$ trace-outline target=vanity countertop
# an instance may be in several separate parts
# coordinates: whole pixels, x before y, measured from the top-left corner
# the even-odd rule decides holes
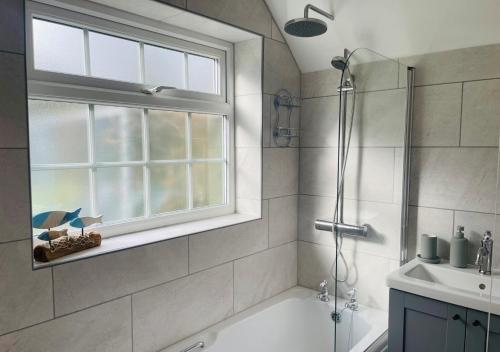
[[[492,314],[500,315],[500,271],[493,271],[491,275],[480,275],[476,267],[470,266],[466,268],[458,268],[452,267],[446,260],[438,264],[432,264],[424,263],[418,259],[414,259],[388,275],[386,279],[387,286],[391,288],[442,301],[478,310],[487,312],[491,310]]]

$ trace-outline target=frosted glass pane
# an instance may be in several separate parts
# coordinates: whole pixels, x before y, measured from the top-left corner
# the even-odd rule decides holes
[[[193,206],[196,207],[211,206],[223,204],[224,196],[224,165],[221,163],[197,163],[192,166],[193,188]]]
[[[222,146],[223,124],[222,116],[218,115],[202,114],[198,114],[192,113],[192,150],[193,158],[197,159],[204,158],[222,158]]]
[[[217,93],[216,90],[215,78],[216,74],[216,61],[213,59],[199,56],[195,55],[188,55],[188,89],[190,90],[202,92],[207,93]]]
[[[73,170],[60,170],[38,171],[32,171],[31,176],[32,200],[33,214],[54,210],[61,210],[72,211],[78,208],[82,208],[81,215],[90,215],[90,202],[89,173],[89,169],[75,169]]]
[[[153,214],[157,214],[162,213],[185,209],[188,207],[187,192],[187,168],[185,164],[168,164],[170,165],[155,166],[150,168],[151,182],[151,210]]]
[[[187,157],[186,152],[186,133],[187,113],[180,112],[153,110],[148,110],[149,120],[150,144],[150,156],[152,160],[165,160],[184,159]]]
[[[144,215],[143,182],[143,171],[142,167],[118,167],[114,168],[99,168],[96,173],[97,191],[97,202],[99,213],[103,215],[103,219],[107,222],[143,216]]]
[[[140,67],[139,62],[139,43],[133,41],[93,32],[89,32],[90,62],[91,76],[130,82],[139,82],[139,71]]]
[[[33,28],[34,66],[36,69],[70,74],[85,75],[84,35],[82,30],[77,28],[36,19],[33,19]]]
[[[185,83],[184,75],[185,71],[184,66],[184,53],[154,46],[148,45],[144,45],[145,78],[145,83],[153,85],[163,85],[172,86],[181,89],[185,89]]]
[[[137,161],[142,160],[142,109],[137,109],[120,107],[104,106],[94,106],[95,126],[95,155],[97,161]]]
[[[82,104],[59,102],[36,100],[29,100],[30,154],[32,164],[74,163],[83,162],[88,162],[87,126],[88,116],[88,105]]]

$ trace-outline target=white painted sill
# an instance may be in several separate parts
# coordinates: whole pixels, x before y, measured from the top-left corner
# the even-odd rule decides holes
[[[103,238],[100,246],[65,256],[49,262],[45,263],[33,261],[33,270],[59,265],[101,255],[138,247],[179,237],[185,236],[238,224],[262,218],[257,215],[236,213],[202,220],[152,229],[118,236]]]

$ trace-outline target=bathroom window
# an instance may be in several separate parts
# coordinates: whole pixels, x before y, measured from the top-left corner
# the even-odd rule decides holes
[[[28,75],[32,201],[33,213],[51,210],[82,208],[82,214],[103,215],[103,235],[113,235],[233,213],[234,209],[233,148],[232,134],[233,124],[231,91],[225,86],[233,69],[227,59],[229,48],[212,47],[197,40],[192,42],[163,34],[162,30],[155,31],[109,21],[95,17],[33,2],[28,2]],[[163,85],[160,91],[151,93],[151,89]]]

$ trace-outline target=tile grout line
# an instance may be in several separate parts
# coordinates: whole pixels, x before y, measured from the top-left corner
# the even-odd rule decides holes
[[[56,317],[55,299],[55,291],[54,274],[54,267],[51,267],[51,273],[52,289],[52,293],[53,315],[53,319],[57,318]]]
[[[133,308],[133,297],[131,293],[130,295],[130,303],[131,321],[131,351],[133,352],[134,350],[134,329]]]
[[[459,141],[458,146],[461,147],[462,147],[462,133],[463,115],[463,110],[464,92],[464,82],[462,82],[461,87],[461,101],[460,110],[459,129]]]

